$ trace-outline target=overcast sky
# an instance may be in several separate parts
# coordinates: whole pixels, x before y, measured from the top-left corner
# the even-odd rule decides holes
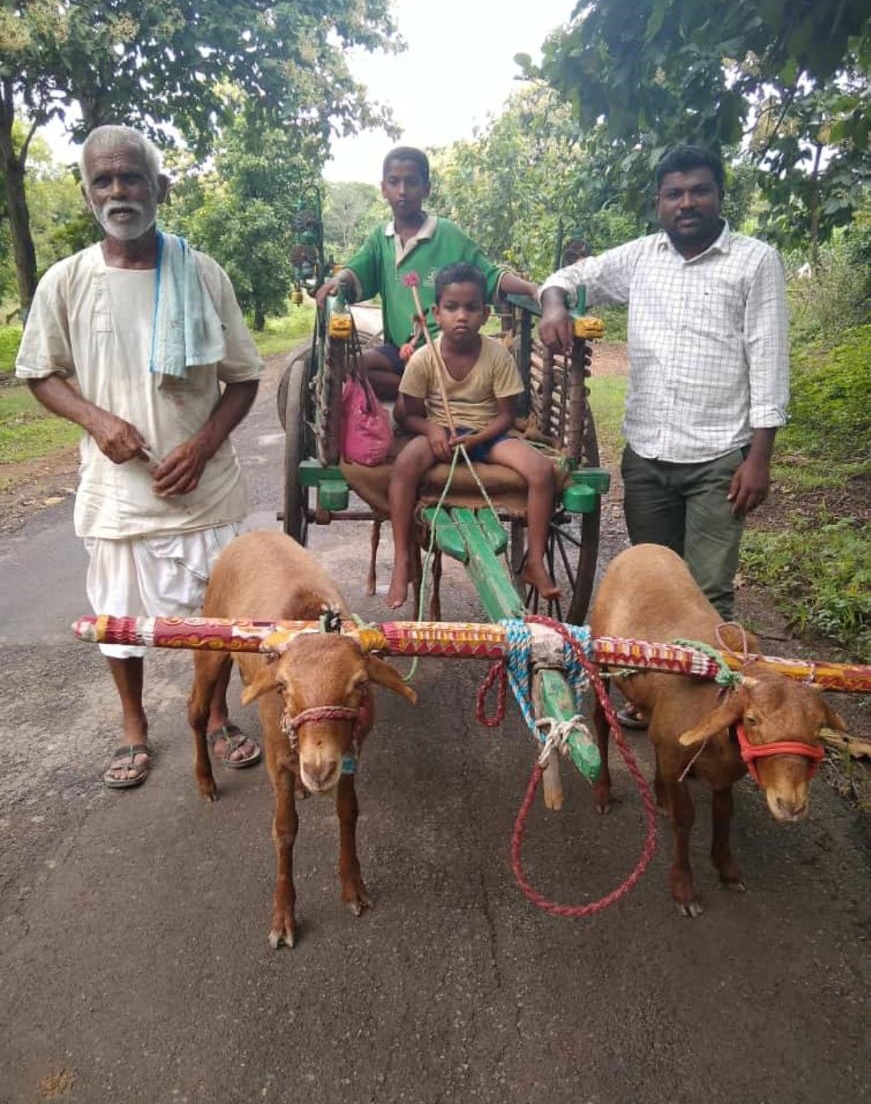
[[[485,124],[488,113],[498,113],[507,98],[519,87],[514,55],[525,52],[538,62],[542,43],[551,31],[569,21],[576,0],[536,0],[520,5],[507,0],[393,0],[394,16],[409,49],[398,55],[352,55],[351,66],[355,78],[367,87],[369,99],[390,105],[403,132],[401,143],[416,146],[443,146],[471,136],[474,126]],[[376,184],[380,181],[383,156],[394,143],[381,130],[335,141],[332,160],[325,165],[324,175],[331,180],[355,180]]]
[[[576,0],[534,0],[521,6],[506,0],[393,0],[393,12],[407,49],[399,55],[370,55],[363,51],[351,53],[350,64],[354,77],[367,88],[368,99],[391,106],[398,125],[403,129],[401,143],[420,147],[443,146],[472,135],[474,127],[486,124],[488,113],[498,113],[508,97],[519,87],[515,54],[526,53],[539,62],[542,43],[551,31],[569,21]],[[328,180],[354,180],[378,185],[384,155],[395,143],[381,130],[334,141],[332,158],[323,169]],[[59,158],[70,159],[78,153],[56,123],[41,131]]]

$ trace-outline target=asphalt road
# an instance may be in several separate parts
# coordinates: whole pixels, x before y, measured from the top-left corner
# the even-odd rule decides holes
[[[744,895],[717,892],[707,857],[708,800],[700,799],[693,858],[707,910],[697,921],[678,917],[667,893],[668,832],[642,882],[618,904],[589,921],[553,918],[530,905],[514,882],[509,863],[509,835],[533,763],[532,744],[514,707],[502,730],[484,730],[474,721],[474,692],[485,668],[472,662],[424,661],[417,678],[418,708],[382,693],[359,779],[361,862],[376,906],[358,920],[340,906],[336,873],[337,832],[330,799],[305,801],[295,859],[302,935],[296,949],[273,952],[267,943],[272,885],[271,796],[265,769],[219,773],[220,801],[209,807],[196,794],[185,714],[191,657],[155,650],[147,665],[147,702],[157,757],[148,784],[129,793],[105,791],[99,777],[117,740],[115,696],[98,650],[72,640],[68,625],[84,611],[84,554],[72,534],[70,501],[45,511],[0,543],[3,692],[0,741],[0,1104],[61,1100],[76,1104],[251,1104],[255,1101],[540,1104],[848,1104],[871,1099],[868,999],[871,988],[871,836],[867,821],[818,782],[807,822],[791,828],[775,825],[750,782],[737,787],[735,845],[749,888]],[[621,803],[609,819],[596,816],[587,784],[569,775],[563,812],[532,811],[525,847],[529,878],[544,894],[570,904],[589,901],[620,883],[637,860],[643,837],[641,806],[622,767],[615,774]],[[251,526],[275,527],[283,464],[271,380],[237,438],[255,494]],[[369,530],[348,523],[314,530],[311,542],[364,618],[386,619],[379,599],[362,595]],[[445,616],[478,618],[474,593],[460,570],[450,569],[443,589]],[[612,509],[606,553],[621,539]],[[234,718],[256,727],[256,712],[238,707]],[[644,738],[632,741],[649,768]]]

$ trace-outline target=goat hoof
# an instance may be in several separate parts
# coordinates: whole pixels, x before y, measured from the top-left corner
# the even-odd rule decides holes
[[[722,890],[741,893],[746,892],[746,884],[740,879],[735,880],[721,880],[718,887]]]
[[[209,788],[201,788],[200,791],[201,797],[206,801],[213,803],[218,800],[218,792],[217,788],[214,784]]]
[[[601,803],[597,802],[595,806],[597,812],[601,815],[608,815],[613,811],[615,802],[610,799]]]
[[[680,915],[689,918],[696,918],[702,915],[704,911],[702,904],[698,899],[686,903],[676,902],[677,909]]]
[[[364,893],[355,895],[352,899],[346,901],[347,906],[351,912],[356,917],[361,916],[364,910],[371,907],[371,899]]]
[[[295,933],[291,930],[272,930],[269,935],[269,941],[270,947],[274,950],[278,950],[283,944],[293,949],[295,942]]]

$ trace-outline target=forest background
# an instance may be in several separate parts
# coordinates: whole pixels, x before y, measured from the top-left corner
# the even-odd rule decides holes
[[[768,240],[783,252],[789,279],[793,388],[790,425],[779,435],[775,476],[779,508],[755,520],[745,545],[742,571],[770,589],[797,630],[827,635],[847,655],[866,659],[871,649],[871,370],[871,21],[866,0],[739,0],[715,10],[704,0],[596,0],[573,9],[568,0],[565,23],[548,36],[540,64],[518,55],[519,90],[469,139],[429,151],[434,169],[430,210],[453,218],[492,255],[539,281],[553,270],[564,242],[582,236],[597,253],[654,228],[652,168],[667,145],[684,140],[717,148],[728,164],[726,213],[734,227]],[[322,206],[326,256],[337,263],[348,257],[387,212],[373,181],[324,182],[321,171],[334,138],[378,125],[395,135],[390,108],[371,104],[347,67],[351,48],[387,53],[402,49],[388,0],[266,3],[261,0],[163,0],[105,3],[28,0],[0,9],[0,469],[69,445],[76,431],[44,414],[10,376],[24,316],[40,274],[53,262],[96,239],[96,228],[80,201],[77,166],[57,162],[39,130],[52,120],[78,142],[96,124],[122,121],[146,130],[161,147],[174,185],[161,222],[223,263],[264,350],[273,353],[298,341],[311,324],[311,308],[291,305],[301,277],[300,212]],[[604,434],[616,454],[624,380],[593,380],[593,401]],[[609,340],[626,335],[621,312],[607,311]]]

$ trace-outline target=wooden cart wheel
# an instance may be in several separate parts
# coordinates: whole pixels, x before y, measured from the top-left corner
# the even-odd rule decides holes
[[[307,345],[292,357],[284,371],[279,382],[276,394],[277,413],[282,430],[286,430],[286,415],[288,388],[290,378],[293,367],[300,360],[305,362],[307,375],[311,375],[311,348]]]
[[[543,612],[552,617],[573,624],[583,624],[593,591],[598,556],[601,513],[601,501],[598,495],[594,511],[582,515],[570,514],[558,508],[551,520],[546,551],[547,566],[561,590],[561,599],[544,602],[534,589],[522,583],[520,576],[526,559],[526,526],[523,520],[512,520],[510,531],[510,562],[515,581],[529,611],[535,613]],[[584,434],[584,454],[586,466],[599,467],[598,443],[592,412],[588,410]]]
[[[305,353],[293,360],[289,366],[280,384],[279,393],[283,392],[284,397],[282,422],[285,429],[285,472],[283,528],[286,533],[302,544],[306,543],[308,524],[308,488],[301,485],[299,475],[300,462],[313,453],[312,434],[308,418],[310,363],[309,354]]]

